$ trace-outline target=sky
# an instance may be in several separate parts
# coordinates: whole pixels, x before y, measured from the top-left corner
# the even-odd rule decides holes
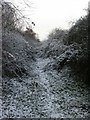
[[[44,40],[49,33],[55,28],[67,29],[71,27],[70,23],[72,20],[72,22],[77,20],[82,16],[86,15],[86,10],[84,10],[88,8],[88,4],[89,0],[18,0],[20,1],[16,0],[13,0],[14,3],[21,9],[23,13],[29,17],[30,17],[31,21],[33,21],[35,23],[35,27],[33,28],[34,30],[38,35],[41,40]],[[31,7],[26,6],[25,3],[29,5]],[[11,0],[5,0],[8,1],[13,1]]]

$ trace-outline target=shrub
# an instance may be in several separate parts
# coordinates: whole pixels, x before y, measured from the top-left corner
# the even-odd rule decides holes
[[[52,39],[55,39],[61,40],[62,39],[67,35],[68,31],[66,30],[64,30],[57,28],[53,30],[52,31],[48,36],[48,40],[50,39],[54,40]]]
[[[88,72],[88,21],[89,13],[88,15],[84,17],[79,19],[75,24],[75,25],[72,26],[69,31],[67,37],[64,42],[65,44],[69,46],[75,44],[76,42],[77,46],[79,46],[77,49],[78,55],[71,59],[69,63],[70,67],[71,67],[72,71],[76,76],[80,81],[80,79],[86,82],[87,80],[88,82],[88,76],[87,78]],[[73,47],[74,49],[74,46]]]

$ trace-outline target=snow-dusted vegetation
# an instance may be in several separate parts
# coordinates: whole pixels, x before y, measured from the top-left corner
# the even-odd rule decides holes
[[[83,18],[79,20],[68,30],[54,29],[49,35],[47,41],[40,42],[36,36],[36,34],[30,27],[25,31],[20,30],[17,26],[19,22],[16,22],[17,18],[15,10],[11,5],[7,3],[3,3],[2,6],[3,7],[2,12],[3,13],[2,18],[3,22],[2,31],[3,29],[2,36],[2,97],[0,97],[0,103],[2,103],[0,114],[0,118],[88,118],[90,110],[89,94],[89,88],[87,84],[88,82],[87,75],[88,67],[87,63],[88,59],[88,53],[87,49],[88,39],[87,28],[88,30],[87,22],[87,18],[90,17],[89,14]],[[11,10],[12,15],[8,13],[7,9]],[[11,15],[8,17],[11,19],[6,19],[7,15]]]

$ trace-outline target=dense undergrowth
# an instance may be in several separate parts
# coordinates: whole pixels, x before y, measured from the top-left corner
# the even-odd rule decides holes
[[[87,76],[88,70],[88,19],[90,15],[89,13],[84,17],[80,18],[69,30],[65,30],[57,29],[53,30],[49,35],[47,41],[43,43],[41,50],[40,52],[39,50],[39,56],[45,58],[53,58],[53,63],[50,63],[50,66],[54,66],[52,68],[60,72],[61,68],[62,70],[64,66],[69,66],[71,69],[71,73],[73,77],[75,74],[76,78],[75,79],[87,82],[88,80],[88,74]],[[27,26],[26,31],[22,31],[21,26],[21,20],[22,19],[18,18],[22,16],[17,15],[19,11],[17,11],[17,9],[13,5],[6,2],[3,2],[2,7],[2,18],[3,22],[2,27],[3,35],[2,33],[3,41],[2,43],[3,47],[3,56],[2,54],[3,60],[2,64],[3,70],[3,76],[5,76],[5,75],[10,77],[21,76],[27,74],[28,74],[28,69],[29,69],[27,64],[28,59],[30,61],[34,60],[35,62],[35,58],[34,53],[36,52],[34,48],[34,44],[36,41],[38,45],[39,40],[36,36],[36,34],[33,30],[32,28],[28,27]],[[8,71],[8,76],[7,74]]]
[[[57,29],[53,30],[49,35],[47,40],[46,43],[47,44],[44,50],[43,51],[42,56],[47,57],[45,58],[49,57],[54,59],[54,62],[50,63],[52,64],[47,65],[45,69],[48,67],[50,69],[51,67],[59,72],[60,72],[61,68],[62,70],[64,66],[70,67],[71,69],[70,75],[72,75],[75,80],[80,81],[84,81],[85,83],[89,83],[88,76],[88,19],[90,15],[89,13],[84,17],[82,17],[73,25],[72,26],[69,30],[65,30]]]
[[[2,77],[11,77],[9,78],[17,77],[21,78],[20,77],[29,75],[31,69],[29,64],[30,64],[29,62],[35,61],[34,52],[33,45],[34,47],[34,42],[36,42],[37,41],[36,34],[33,30],[32,28],[28,27],[27,28],[25,31],[23,30],[22,23],[24,24],[26,24],[22,22],[26,22],[24,18],[25,18],[17,8],[12,3],[3,1],[2,4],[2,36]],[[29,37],[30,38],[26,40],[27,37]]]
[[[85,81],[88,81],[88,19],[89,15],[85,16],[84,18],[80,18],[75,24],[76,25],[73,25],[69,31],[69,32],[66,39],[65,44],[69,45],[74,44],[76,43],[78,47],[76,50],[77,50],[77,54],[70,60],[69,65],[71,66],[72,70],[76,75],[77,76],[79,77],[77,78]]]

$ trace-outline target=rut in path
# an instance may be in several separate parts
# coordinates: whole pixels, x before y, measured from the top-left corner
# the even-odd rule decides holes
[[[50,62],[50,60],[48,59],[37,58],[37,60],[35,64],[34,66],[33,64],[34,69],[33,67],[35,74],[37,74],[38,77],[37,78],[35,82],[40,85],[42,89],[39,91],[42,91],[42,93],[40,97],[40,101],[39,102],[37,101],[38,106],[36,107],[40,106],[41,103],[42,105],[42,100],[46,102],[43,103],[43,107],[39,109],[41,110],[40,111],[41,113],[46,111],[46,113],[44,113],[50,117],[54,117],[51,115],[55,115],[55,110],[56,112],[55,107],[53,104],[54,94],[51,93],[51,88],[50,83],[49,79],[50,81],[49,75],[48,77],[47,73],[44,72],[43,69],[48,62]],[[37,99],[38,101],[38,97],[37,95]]]

